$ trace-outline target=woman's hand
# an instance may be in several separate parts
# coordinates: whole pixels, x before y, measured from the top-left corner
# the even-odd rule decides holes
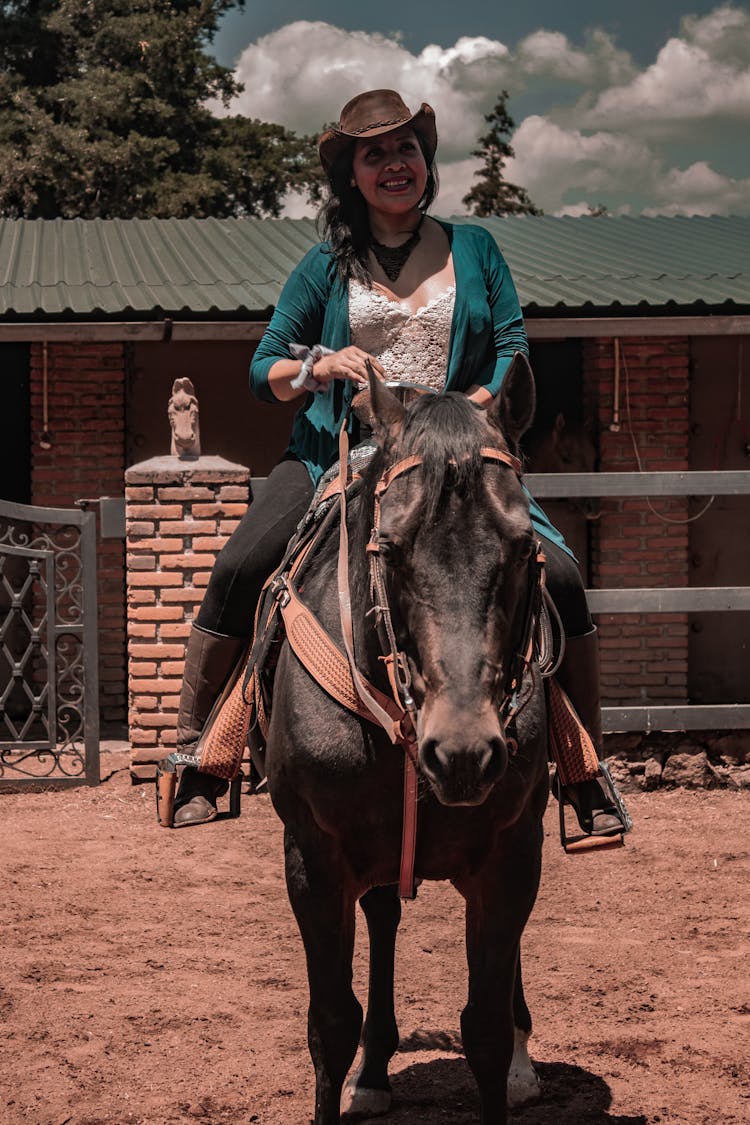
[[[366,362],[369,361],[377,377],[385,380],[386,373],[378,360],[361,349],[352,345],[331,354],[324,356],[313,365],[312,376],[321,383],[327,384],[336,379],[349,380],[359,385],[366,385],[368,381]]]
[[[313,364],[312,375],[317,382],[326,386],[336,379],[349,380],[360,386],[366,386],[368,381],[366,363],[369,360],[377,377],[383,380],[386,376],[384,369],[378,360],[361,349],[354,346],[350,346],[322,357]],[[304,387],[293,388],[291,384],[300,375],[301,363],[299,359],[282,359],[273,364],[268,373],[268,383],[275,397],[282,401],[290,401],[300,397],[306,393]]]

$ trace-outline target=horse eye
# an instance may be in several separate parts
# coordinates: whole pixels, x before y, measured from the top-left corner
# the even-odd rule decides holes
[[[392,540],[381,536],[378,541],[379,545],[379,552],[382,559],[389,565],[397,565],[401,557],[402,552],[399,546]]]
[[[527,538],[520,543],[519,550],[519,557],[521,561],[527,561],[531,556],[534,549],[535,543],[532,538]]]

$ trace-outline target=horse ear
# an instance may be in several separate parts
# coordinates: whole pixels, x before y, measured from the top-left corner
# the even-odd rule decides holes
[[[506,438],[512,446],[517,446],[519,439],[529,427],[533,418],[535,409],[535,386],[533,374],[527,357],[522,352],[516,352],[503,380],[500,390],[488,408],[488,415],[491,421],[500,428]]]
[[[373,430],[376,437],[382,442],[389,437],[394,438],[402,431],[405,414],[405,408],[399,400],[382,381],[378,379],[369,360],[365,360],[368,374],[369,391]]]

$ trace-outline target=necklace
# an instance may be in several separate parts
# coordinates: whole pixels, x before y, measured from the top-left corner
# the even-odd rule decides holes
[[[377,261],[390,281],[396,281],[415,247],[420,240],[420,230],[424,220],[424,215],[422,215],[417,226],[406,242],[397,247],[388,246],[379,242],[372,236],[369,245]]]

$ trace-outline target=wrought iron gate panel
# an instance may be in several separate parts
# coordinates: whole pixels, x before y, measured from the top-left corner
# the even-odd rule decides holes
[[[45,509],[0,501],[0,789],[43,784],[98,784],[99,778],[96,558],[96,526],[93,512],[62,509]]]

